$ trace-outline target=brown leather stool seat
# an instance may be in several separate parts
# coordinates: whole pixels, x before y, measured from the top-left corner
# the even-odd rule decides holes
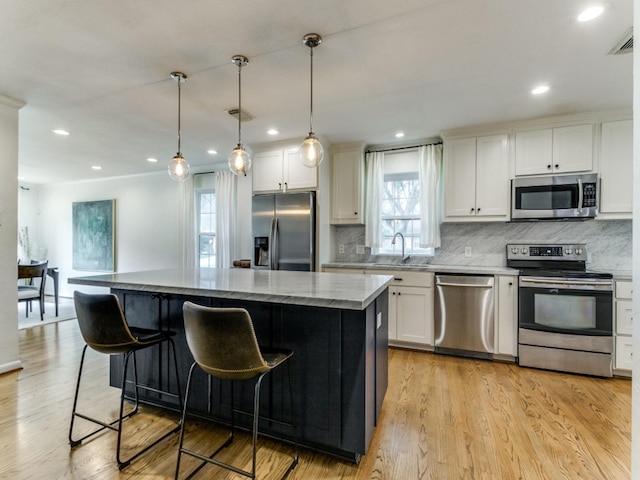
[[[292,461],[281,478],[285,477],[298,464],[298,450],[292,379],[290,360],[294,352],[286,349],[268,349],[259,347],[251,318],[247,310],[240,308],[216,308],[200,306],[190,302],[184,302],[183,309],[186,338],[190,350],[195,360],[190,368],[181,423],[179,447],[175,478],[179,475],[181,455],[186,453],[203,461],[197,470],[208,463],[227,469],[252,479],[256,479],[256,454],[259,419],[264,418],[259,415],[260,393],[261,382],[265,376],[279,366],[286,364],[288,368],[291,421],[285,422],[271,418],[268,421],[292,427],[295,452]],[[231,391],[231,428],[226,441],[211,454],[200,453],[184,448],[185,421],[188,410],[189,393],[196,365],[208,375],[223,380],[240,381],[255,379],[253,406],[252,414],[235,409],[233,401],[233,387]],[[243,413],[253,416],[252,471],[247,471],[215,459],[216,455],[234,440],[234,413]]]
[[[181,410],[183,405],[181,391],[175,393],[157,389],[153,387],[138,384],[136,362],[136,351],[155,346],[168,341],[173,356],[176,382],[179,386],[177,362],[173,338],[176,332],[139,328],[128,325],[117,297],[112,294],[86,294],[76,291],[74,295],[75,308],[80,329],[85,342],[81,358],[69,431],[69,441],[72,448],[78,445],[86,439],[106,429],[117,431],[116,459],[119,469],[125,468],[137,457],[180,429],[180,423],[159,438],[144,447],[126,460],[121,460],[121,444],[123,420],[137,413],[139,404],[138,399],[140,389],[156,392],[178,399]],[[77,411],[77,406],[82,374],[87,347],[106,355],[124,355],[124,365],[122,378],[119,417],[115,420],[108,422],[90,417]],[[127,381],[128,362],[133,357],[134,408],[128,413],[124,415],[125,388]],[[78,439],[73,439],[74,421],[76,417],[100,425],[98,429]]]

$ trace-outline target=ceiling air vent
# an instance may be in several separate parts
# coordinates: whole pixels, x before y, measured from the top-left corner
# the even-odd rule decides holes
[[[633,27],[630,27],[624,34],[621,38],[615,45],[608,53],[610,55],[618,55],[633,52]]]
[[[240,116],[240,121],[242,122],[246,122],[254,119],[255,117],[249,113],[245,110],[244,109],[240,110],[238,108],[235,108],[227,110],[227,113],[236,119]]]

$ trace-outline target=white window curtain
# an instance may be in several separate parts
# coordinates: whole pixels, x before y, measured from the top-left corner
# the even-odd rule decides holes
[[[236,215],[236,176],[230,171],[223,171],[215,173],[216,218],[216,268],[230,268],[232,264],[232,260],[236,254],[236,226],[237,222]]]
[[[179,201],[181,205],[179,207],[180,216],[179,220],[181,236],[180,240],[182,255],[182,268],[193,268],[197,266],[197,243],[196,239],[197,235],[197,231],[195,216],[194,178],[191,174],[185,181],[180,183]]]
[[[441,246],[440,231],[440,184],[442,164],[442,144],[422,146],[419,149],[419,177],[421,197],[420,207],[421,217],[420,248],[437,248]]]
[[[382,233],[381,222],[382,200],[384,188],[384,152],[369,152],[366,156],[366,198],[365,203],[366,207],[365,222],[365,246],[373,249],[382,247]]]

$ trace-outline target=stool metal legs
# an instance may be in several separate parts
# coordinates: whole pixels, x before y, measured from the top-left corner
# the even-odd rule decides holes
[[[216,465],[252,479],[256,479],[256,462],[258,431],[259,419],[261,418],[268,421],[292,427],[294,436],[294,457],[290,465],[280,478],[285,479],[298,463],[298,450],[297,427],[295,414],[292,375],[290,362],[287,362],[291,419],[290,423],[264,417],[260,417],[259,412],[261,382],[269,371],[264,373],[257,378],[254,389],[254,397],[252,431],[252,468],[250,472],[220,461],[214,458],[218,453],[233,442],[234,436],[234,413],[249,414],[234,408],[233,381],[231,381],[231,411],[230,432],[225,442],[214,451],[211,455],[207,456],[183,447],[184,435],[190,388],[193,374],[197,363],[193,363],[190,369],[185,396],[183,413],[181,420],[181,426],[179,442],[178,456],[176,465],[175,480],[179,478],[180,463],[182,453],[187,454],[201,460],[201,465],[191,472],[187,478],[190,478],[204,466],[208,463]]]
[[[88,344],[83,348],[77,381],[69,430],[69,443],[72,448],[76,447],[86,439],[106,429],[117,431],[116,461],[120,470],[124,469],[135,459],[180,429],[180,423],[155,441],[147,445],[126,460],[121,460],[122,428],[123,420],[135,415],[138,411],[139,403],[139,388],[160,393],[178,398],[181,411],[183,407],[183,400],[180,392],[177,361],[174,342],[171,338],[167,339],[170,345],[173,357],[178,393],[175,394],[138,384],[135,349],[124,354],[124,361],[120,400],[119,414],[118,418],[108,423],[98,419],[90,417],[77,411],[77,406],[84,362]],[[124,414],[125,390],[127,379],[128,361],[132,357],[133,360],[134,407],[130,412]],[[77,439],[73,438],[74,419],[77,417],[101,426],[97,429]]]

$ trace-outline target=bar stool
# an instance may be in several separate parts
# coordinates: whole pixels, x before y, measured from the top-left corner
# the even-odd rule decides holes
[[[116,461],[120,470],[126,467],[137,457],[180,429],[180,423],[158,439],[147,445],[126,460],[121,460],[121,443],[123,420],[132,416],[138,412],[139,400],[139,389],[160,393],[178,399],[181,411],[183,404],[179,386],[178,370],[175,347],[172,337],[176,332],[146,329],[128,326],[117,297],[112,294],[86,294],[76,291],[74,295],[75,308],[81,333],[86,344],[83,348],[77,382],[69,431],[69,442],[72,449],[88,438],[106,429],[117,431]],[[77,405],[83,368],[87,347],[91,347],[95,351],[109,355],[124,355],[124,365],[121,390],[119,417],[109,423],[88,416],[77,411]],[[169,343],[173,355],[176,381],[179,393],[173,393],[148,386],[138,384],[136,358],[136,351],[157,345],[165,341]],[[129,413],[124,414],[125,389],[127,379],[128,361],[133,356],[134,407]],[[73,439],[74,420],[77,417],[102,426],[78,439]]]
[[[298,451],[297,432],[293,396],[293,388],[290,361],[294,351],[283,349],[268,349],[259,347],[251,318],[247,310],[240,308],[216,308],[200,306],[186,301],[183,306],[184,322],[186,337],[189,348],[195,360],[190,369],[186,388],[184,408],[181,423],[179,447],[175,478],[178,479],[181,455],[186,454],[197,458],[202,461],[196,472],[208,463],[216,465],[252,479],[256,478],[256,452],[259,418],[292,427],[295,449],[292,461],[281,478],[285,478],[298,462]],[[230,432],[225,442],[210,455],[196,452],[183,447],[186,417],[191,383],[196,365],[209,375],[218,379],[231,381],[231,413]],[[260,387],[263,378],[274,369],[286,363],[288,369],[291,422],[285,422],[271,418],[267,418],[259,416]],[[214,458],[220,451],[232,443],[234,436],[234,413],[252,415],[253,419],[252,470],[247,471],[220,461]],[[235,409],[233,401],[233,381],[255,379],[253,414]]]

